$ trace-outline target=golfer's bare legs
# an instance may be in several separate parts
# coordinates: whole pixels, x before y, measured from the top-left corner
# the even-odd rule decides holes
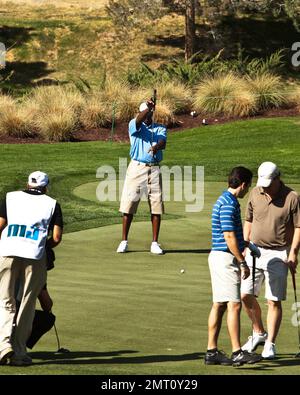
[[[153,241],[156,242],[158,241],[159,231],[160,230],[161,216],[160,214],[151,214],[152,229],[153,237]]]
[[[241,298],[242,298],[243,305],[245,309],[248,316],[252,322],[254,332],[259,333],[263,333],[265,332],[261,317],[262,315],[260,306],[254,296],[249,294],[242,294]]]
[[[267,341],[274,343],[280,327],[282,316],[282,306],[280,301],[272,301],[268,300],[268,304],[267,323],[268,337]]]
[[[128,214],[124,213],[123,216],[122,236],[122,240],[126,240],[128,239],[128,235],[131,223],[133,218],[133,214]]]
[[[241,303],[237,302],[228,302],[227,309],[228,307],[227,316],[227,324],[228,330],[230,337],[232,346],[232,350],[233,352],[237,351],[241,349],[240,338],[240,321]]]
[[[217,348],[217,344],[218,338],[222,323],[222,318],[227,308],[227,303],[213,303],[211,311],[209,315],[208,322],[208,344],[207,349],[210,350],[216,348]]]

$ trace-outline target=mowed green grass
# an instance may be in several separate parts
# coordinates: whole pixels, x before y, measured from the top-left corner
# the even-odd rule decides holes
[[[203,127],[196,130],[170,134],[164,162],[169,165],[203,165],[205,169],[205,208],[199,213],[184,213],[184,203],[166,202],[166,210],[172,215],[162,223],[161,241],[167,253],[163,256],[152,256],[149,252],[151,228],[145,203],[141,208],[145,216],[132,224],[129,254],[121,255],[115,253],[121,234],[120,216],[117,212],[117,203],[103,207],[95,198],[95,191],[99,181],[96,177],[96,168],[107,163],[117,167],[119,157],[127,157],[129,145],[103,142],[39,145],[0,145],[3,166],[0,180],[3,191],[18,188],[29,172],[38,168],[48,172],[51,177],[51,193],[61,202],[68,222],[63,242],[56,250],[56,268],[48,274],[48,284],[53,300],[61,346],[71,350],[70,354],[58,355],[54,353],[57,349],[55,334],[53,330],[42,338],[33,350],[34,365],[26,368],[1,366],[0,374],[206,374],[299,374],[299,361],[293,357],[298,350],[297,328],[291,323],[294,298],[289,277],[288,299],[284,304],[284,317],[277,343],[279,357],[276,361],[238,368],[204,366],[203,361],[207,339],[207,319],[211,305],[211,293],[207,259],[210,242],[210,214],[213,203],[226,186],[226,176],[231,167],[242,163],[254,171],[262,160],[274,160],[283,171],[283,178],[299,192],[299,119],[293,118],[240,122],[214,127]],[[225,318],[220,338],[220,348],[231,353]],[[250,322],[242,313],[242,339],[246,340],[251,331]],[[120,224],[96,227],[110,222],[111,218]],[[101,218],[111,209],[111,217]],[[265,315],[265,302],[261,296],[262,307]],[[183,267],[186,273],[179,273]]]

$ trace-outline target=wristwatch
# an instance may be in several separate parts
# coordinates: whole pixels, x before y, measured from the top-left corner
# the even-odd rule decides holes
[[[240,267],[243,268],[248,268],[247,262],[245,260],[240,262],[239,263]]]

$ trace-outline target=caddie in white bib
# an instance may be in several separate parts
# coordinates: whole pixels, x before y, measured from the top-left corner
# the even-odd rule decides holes
[[[7,225],[2,233],[0,243],[0,256],[15,256],[33,259],[41,259],[45,250],[45,246],[48,234],[48,229],[56,204],[56,200],[44,194],[42,196],[30,194],[22,191],[12,192],[6,194],[7,218]]]

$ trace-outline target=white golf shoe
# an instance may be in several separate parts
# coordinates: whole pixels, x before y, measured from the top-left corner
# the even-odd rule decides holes
[[[154,254],[160,255],[164,254],[164,252],[160,246],[157,242],[152,242],[150,252]]]
[[[126,240],[122,240],[119,245],[117,249],[117,253],[123,253],[127,252],[128,248],[128,241]]]
[[[276,357],[276,353],[275,344],[271,342],[267,341],[266,340],[262,354],[262,357],[265,359],[274,359]]]
[[[258,346],[260,345],[264,345],[268,335],[267,336],[267,332],[265,332],[261,334],[254,332],[253,335],[248,337],[248,341],[242,346],[242,350],[245,351],[251,352],[255,351]]]

